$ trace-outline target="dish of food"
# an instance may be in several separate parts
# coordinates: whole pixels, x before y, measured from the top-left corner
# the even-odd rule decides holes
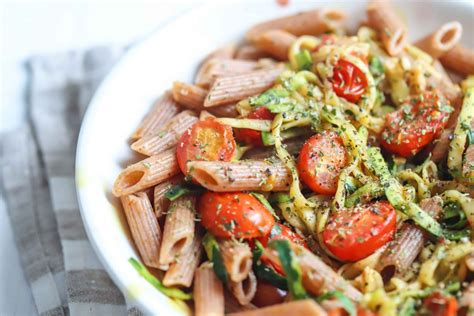
[[[294,313],[304,315],[408,315],[423,314],[454,315],[474,310],[474,246],[473,242],[474,212],[474,51],[460,44],[464,26],[456,21],[441,21],[436,29],[412,42],[407,39],[409,30],[389,2],[369,2],[354,29],[347,26],[348,15],[341,9],[318,8],[259,23],[249,28],[240,44],[226,44],[205,57],[192,81],[172,81],[133,131],[122,139],[136,154],[122,153],[121,160],[134,159],[122,164],[113,185],[108,183],[109,201],[120,208],[137,252],[127,249],[132,255],[118,263],[131,276],[140,276],[169,299],[157,295],[163,306],[171,301],[180,309],[200,315],[262,315]],[[81,186],[91,192],[98,187],[88,184],[88,173],[78,158],[78,186],[81,205],[84,199]],[[153,300],[153,293],[135,284],[127,284],[124,291],[130,297],[144,296]],[[85,220],[88,233],[99,228]]]

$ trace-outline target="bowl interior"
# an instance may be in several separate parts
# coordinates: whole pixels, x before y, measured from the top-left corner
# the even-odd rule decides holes
[[[310,8],[319,7],[341,8],[349,14],[351,27],[356,27],[364,17],[365,2],[351,1],[292,1],[289,6],[281,7],[273,1],[261,1],[255,2],[243,1],[201,6],[164,27],[145,40],[139,43],[126,54],[98,89],[89,107],[82,125],[78,146],[76,166],[76,183],[83,220],[90,240],[101,261],[113,279],[128,299],[133,301],[145,313],[161,312],[165,315],[182,315],[185,310],[161,294],[139,276],[128,262],[129,257],[138,258],[119,204],[119,200],[113,197],[110,191],[117,174],[129,164],[140,159],[129,148],[128,138],[157,97],[170,88],[173,80],[192,82],[193,76],[201,60],[210,52],[221,45],[239,40],[247,29],[257,22]],[[445,22],[457,20],[462,23],[465,31],[462,41],[467,46],[474,47],[474,36],[468,32],[474,27],[473,11],[474,6],[468,2],[412,1],[397,3],[397,10],[407,23],[411,41],[428,33]]]

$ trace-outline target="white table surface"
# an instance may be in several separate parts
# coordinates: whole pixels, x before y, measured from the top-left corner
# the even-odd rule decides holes
[[[143,1],[139,0],[113,1],[88,1],[84,0],[50,1],[10,1],[4,2],[0,1],[0,93],[1,97],[0,108],[0,133],[14,128],[20,125],[24,118],[26,77],[25,60],[32,55],[86,48],[96,45],[129,43],[138,40],[152,31],[198,4],[190,1]],[[4,201],[0,201],[0,315],[36,315],[36,310],[30,290],[21,267],[19,255],[14,240]]]

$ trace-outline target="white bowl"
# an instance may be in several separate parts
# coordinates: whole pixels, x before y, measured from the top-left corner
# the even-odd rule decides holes
[[[139,43],[126,54],[104,81],[93,98],[83,122],[78,143],[76,166],[76,185],[84,224],[90,240],[98,256],[112,278],[128,299],[138,306],[145,314],[184,315],[184,311],[140,277],[128,262],[129,257],[138,257],[117,199],[110,193],[113,182],[120,171],[130,162],[138,159],[131,151],[127,142],[130,135],[157,97],[170,87],[173,80],[191,81],[200,62],[209,52],[226,43],[239,40],[246,30],[255,23],[308,8],[327,6],[333,8],[340,8],[347,12],[353,26],[363,19],[365,3],[356,1],[291,1],[289,6],[281,7],[273,1],[248,2],[250,1],[230,2],[203,6],[179,18],[162,28],[145,40]],[[397,7],[409,26],[410,39],[416,39],[448,21],[459,20],[464,27],[463,43],[474,48],[474,18],[474,1],[412,1],[398,4]]]

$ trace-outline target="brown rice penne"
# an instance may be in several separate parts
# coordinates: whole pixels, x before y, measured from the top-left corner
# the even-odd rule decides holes
[[[302,274],[303,284],[306,290],[315,295],[319,295],[327,291],[338,290],[345,294],[350,299],[354,301],[360,301],[362,298],[362,294],[341,276],[335,272],[332,268],[327,265],[317,256],[305,248],[292,243],[292,247],[295,257],[301,268]],[[273,262],[280,265],[279,257],[276,251],[266,248],[264,254]]]
[[[205,58],[204,62],[210,59],[217,58],[231,59],[234,58],[236,50],[236,45],[232,43],[223,46],[217,49],[212,52]]]
[[[175,286],[190,287],[192,283],[194,276],[196,270],[200,262],[203,252],[202,243],[202,238],[199,234],[195,234],[193,241],[189,249],[178,257],[175,262],[171,264],[165,275],[163,279],[163,284],[166,286]]]
[[[462,31],[462,25],[456,21],[443,24],[440,28],[423,38],[418,41],[414,44],[430,55],[435,59],[439,58],[453,48],[459,41],[461,37]]]
[[[177,145],[180,138],[184,132],[198,121],[198,119],[195,113],[189,110],[185,110],[177,115],[159,130],[157,134],[145,137],[142,138],[132,144],[131,148],[135,151],[144,155],[150,156],[158,154]]]
[[[250,44],[246,44],[238,48],[236,54],[235,58],[237,59],[250,60],[260,60],[258,59],[269,57],[269,54],[254,45]]]
[[[399,274],[405,271],[409,268],[423,248],[428,236],[426,234],[424,230],[413,224],[408,223],[404,223],[399,230],[395,240],[391,242],[385,251],[382,255],[376,268],[380,273],[384,281],[387,281],[396,274]],[[434,197],[422,200],[420,203],[420,207],[433,217],[437,217],[442,211],[443,200],[438,196],[434,196]]]
[[[173,99],[170,91],[166,91],[162,97],[157,100],[152,108],[147,114],[136,130],[134,132],[131,137],[131,139],[138,139],[150,135],[154,134],[157,130],[171,119],[181,111],[178,105]]]
[[[253,310],[257,309],[257,307],[251,303],[245,305],[241,305],[234,296],[233,294],[226,290],[224,293],[225,312],[228,313],[234,313],[246,311]]]
[[[194,295],[194,307],[196,316],[224,316],[224,290],[222,284],[214,272],[211,262],[205,262],[196,270],[194,280],[194,287],[193,291]]]
[[[346,15],[341,11],[333,9],[317,9],[279,18],[258,24],[253,27],[247,32],[245,36],[247,40],[252,41],[266,31],[278,29],[283,30],[297,36],[304,35],[320,35],[329,31],[341,28],[345,21]]]
[[[447,68],[453,71],[462,75],[470,75],[474,74],[474,50],[464,47],[458,44],[444,55],[440,59],[441,63]]]
[[[244,74],[234,75],[222,77],[218,77],[213,84],[204,102],[204,107],[211,107],[219,105],[234,103],[239,101],[247,97],[258,94],[271,87],[276,79],[282,71],[282,68],[275,68],[271,69],[265,69],[249,72]]]
[[[159,253],[161,237],[161,230],[157,220],[153,213],[153,209],[146,193],[144,192],[140,192],[134,194],[122,196],[121,199],[122,204],[133,239],[143,261],[147,266],[157,268],[159,267]]]
[[[150,157],[127,167],[120,173],[113,185],[112,193],[117,197],[145,190],[166,180],[179,173],[180,171],[176,157],[175,150],[171,149],[159,154]]]
[[[175,263],[177,258],[187,252],[193,243],[193,239],[195,238],[195,216],[194,211],[195,197],[187,196],[183,196],[171,202],[170,206],[168,210],[164,227],[163,236],[160,252],[160,264],[163,265]]]
[[[232,59],[225,59],[220,58],[216,59],[211,59],[207,61],[202,65],[197,74],[195,80],[195,84],[201,87],[207,88],[214,82],[217,77],[221,76],[225,76],[239,74],[249,72],[256,69],[258,65],[255,61]]]
[[[250,270],[245,279],[241,281],[237,282],[231,281],[229,283],[229,288],[231,292],[238,301],[240,305],[246,305],[250,303],[254,297],[256,292],[257,280],[253,270]]]
[[[316,316],[324,316],[328,313],[318,304],[314,300],[310,299],[304,299],[306,300],[293,301],[269,306],[253,310],[239,312],[230,314],[230,316],[282,316],[293,315]]]
[[[235,241],[231,239],[225,239],[220,241],[219,242],[219,248],[222,256],[223,262],[229,277],[231,281],[235,282],[239,282],[245,279],[252,267],[252,253],[248,244]]]
[[[202,186],[212,191],[219,192],[250,191],[260,190],[267,191],[283,191],[288,190],[291,180],[291,174],[284,164],[280,162],[252,161],[227,162],[217,161],[207,162],[209,161],[189,161],[187,167],[190,175]]]
[[[271,30],[263,33],[254,40],[255,45],[261,50],[266,52],[275,58],[281,61],[288,60],[288,53],[292,43],[298,38],[292,34],[282,30]]]
[[[407,41],[407,34],[406,27],[395,13],[394,9],[390,7],[387,1],[382,1],[373,1],[367,6],[368,23],[370,26],[379,32],[382,42],[389,55],[394,56],[399,54],[403,49]]]
[[[182,82],[176,80],[173,84],[173,97],[179,104],[188,109],[196,111],[202,111],[204,108],[204,101],[208,93],[208,91],[200,87]],[[205,109],[210,113],[218,117],[234,117],[238,115],[235,104],[230,104]]]
[[[183,175],[178,175],[162,183],[157,185],[154,189],[154,205],[155,217],[159,218],[166,212],[170,204],[170,200],[165,197],[165,193],[172,187],[177,184],[183,181]]]

